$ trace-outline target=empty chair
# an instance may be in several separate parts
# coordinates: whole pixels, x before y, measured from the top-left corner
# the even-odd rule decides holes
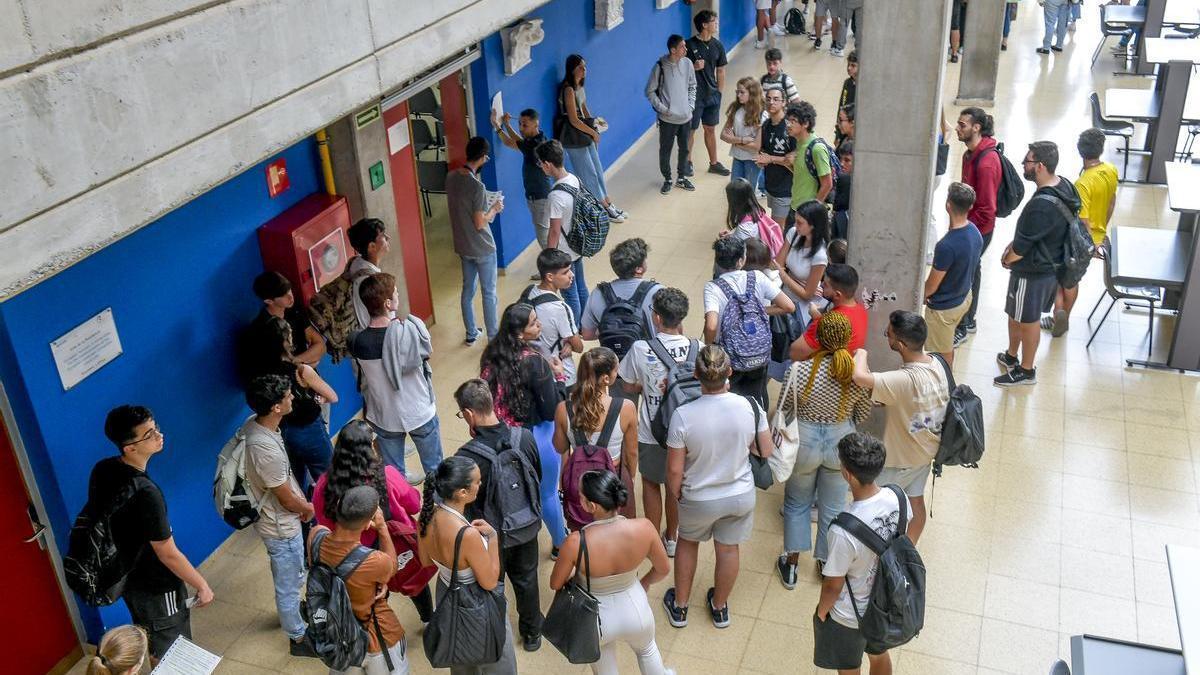
[[[1053,664],[1051,669],[1049,675],[1071,675],[1070,669],[1067,663],[1060,659]]]
[[[1098,93],[1092,92],[1090,96],[1090,102],[1093,126],[1099,129],[1107,136],[1119,137],[1123,140],[1125,157],[1121,176],[1121,180],[1126,180],[1131,138],[1134,132],[1133,123],[1107,119],[1102,114]]]
[[[412,144],[415,153],[419,156],[421,152],[431,148],[440,149],[440,145],[435,140],[426,121],[419,117],[410,119],[412,131]]]
[[[445,194],[446,180],[448,173],[448,166],[446,162],[440,161],[428,161],[418,160],[417,165],[417,176],[426,216],[431,216],[429,193]]]
[[[1090,61],[1094,65],[1108,37],[1113,36],[1124,36],[1130,32],[1128,26],[1121,24],[1112,24],[1107,22],[1107,4],[1100,4],[1100,24],[1102,37],[1097,46]]]
[[[441,119],[442,115],[442,109],[436,97],[432,88],[426,88],[411,97],[408,101],[410,114],[417,115],[426,115]]]
[[[1147,304],[1130,303],[1130,306],[1149,307],[1149,326],[1148,359],[1152,351],[1153,343],[1153,324],[1156,303],[1160,303],[1162,299],[1162,292],[1161,288],[1150,286],[1127,286],[1114,284],[1111,274],[1111,243],[1106,239],[1102,246],[1103,254],[1103,274],[1106,293],[1101,295],[1088,317],[1089,324],[1095,312],[1106,295],[1112,298],[1112,302],[1091,334],[1085,348],[1089,347],[1113,308],[1119,300],[1141,301]]]

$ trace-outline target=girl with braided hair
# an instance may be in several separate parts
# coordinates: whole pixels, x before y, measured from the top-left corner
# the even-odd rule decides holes
[[[394,466],[384,463],[376,447],[376,434],[368,422],[359,418],[347,423],[338,434],[329,470],[317,480],[312,500],[318,524],[332,529],[336,523],[336,518],[342,497],[352,488],[364,485],[373,487],[379,495],[379,503],[387,520],[398,522],[413,528],[417,526],[416,517],[421,508],[421,495]],[[422,621],[427,622],[433,611],[432,595],[427,587],[412,599]],[[377,535],[373,528],[366,528],[361,535],[362,545],[375,548]]]
[[[820,346],[810,359],[794,362],[788,370],[780,395],[779,407],[789,421],[798,420],[800,446],[793,471],[785,486],[784,509],[784,553],[778,558],[777,567],[783,585],[790,590],[796,586],[799,553],[813,549],[809,511],[815,499],[820,513],[813,556],[819,566],[827,557],[827,530],[833,519],[845,507],[848,485],[842,477],[837,451],[837,442],[869,417],[871,410],[870,392],[853,382],[854,360],[847,348],[852,332],[850,320],[842,313],[830,312],[823,317],[815,331]]]

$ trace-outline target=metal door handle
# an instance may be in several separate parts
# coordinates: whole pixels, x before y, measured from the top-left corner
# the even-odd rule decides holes
[[[35,532],[29,537],[23,540],[23,543],[32,543],[37,540],[42,539],[46,530],[46,526],[38,522],[35,526]]]

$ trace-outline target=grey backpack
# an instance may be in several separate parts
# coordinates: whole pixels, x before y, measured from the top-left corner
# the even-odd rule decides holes
[[[666,388],[656,413],[651,422],[651,432],[658,444],[663,448],[667,448],[667,438],[671,417],[676,409],[699,398],[701,394],[701,384],[694,374],[695,362],[698,357],[699,345],[697,340],[690,340],[688,353],[683,363],[678,363],[667,351],[659,339],[655,338],[647,341],[648,346],[657,357],[667,368]]]

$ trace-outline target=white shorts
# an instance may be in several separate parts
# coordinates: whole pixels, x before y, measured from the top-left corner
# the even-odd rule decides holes
[[[773,0],[756,0],[756,10],[770,10],[773,4]]]

